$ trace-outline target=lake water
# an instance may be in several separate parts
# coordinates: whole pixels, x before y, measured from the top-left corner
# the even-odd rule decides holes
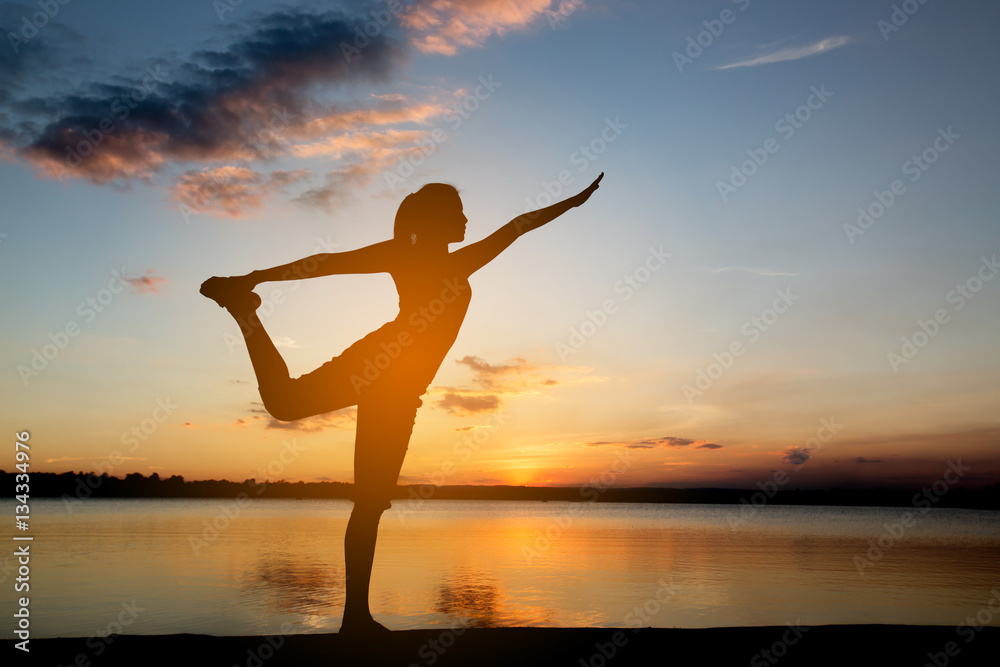
[[[703,627],[802,624],[886,623],[956,625],[1000,599],[1000,512],[901,508],[764,507],[738,525],[736,506],[536,502],[397,500],[382,520],[372,582],[372,614],[390,629],[475,626]],[[352,504],[341,500],[250,500],[241,508],[232,500],[91,500],[67,510],[62,500],[34,499],[31,510],[31,614],[33,637],[88,636],[114,631],[132,634],[201,633],[221,635],[273,635],[285,623],[296,633],[334,632],[339,628],[344,600],[343,534]],[[15,546],[8,528],[0,573],[4,637],[13,637]],[[2,500],[0,508],[13,524],[13,500]],[[989,624],[1000,625],[1000,614],[990,615]],[[883,549],[868,551],[881,536]]]

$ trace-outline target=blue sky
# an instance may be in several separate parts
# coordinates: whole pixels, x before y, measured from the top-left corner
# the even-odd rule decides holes
[[[37,5],[0,5],[0,187],[3,193],[0,252],[6,318],[1,339],[8,428],[30,429],[47,450],[40,470],[90,469],[119,451],[111,470],[205,477],[252,477],[291,437],[309,446],[281,475],[291,479],[350,479],[351,411],[281,428],[258,411],[255,382],[235,324],[196,291],[206,276],[245,273],[321,251],[347,250],[389,238],[398,201],[427,181],[453,182],[463,194],[471,241],[482,237],[552,191],[562,171],[571,195],[604,171],[602,186],[589,203],[520,241],[472,280],[476,296],[461,334],[424,401],[402,479],[423,480],[453,454],[455,440],[481,429],[489,441],[447,481],[454,483],[579,483],[609,467],[620,449],[638,457],[621,484],[748,486],[799,459],[801,485],[928,483],[957,455],[973,463],[969,484],[997,481],[997,332],[1000,283],[989,260],[1000,250],[995,192],[998,9],[992,2],[924,3],[892,32],[893,3],[691,2],[413,2],[402,4],[352,63],[335,42],[391,5],[283,4],[245,1],[220,17],[212,3],[68,3],[26,42],[13,39]],[[334,276],[299,285],[271,284],[282,300],[264,320],[296,374],[308,372],[397,313],[389,276]],[[138,86],[150,69],[163,78],[145,80],[149,94],[77,168],[66,164],[64,149],[111,112],[114,100]],[[653,247],[671,255],[628,299],[615,286],[646,264]],[[616,311],[571,355],[560,348],[610,298]],[[178,406],[128,453],[122,435],[149,420],[167,396]],[[897,181],[897,196],[862,235],[844,230]],[[42,367],[31,356],[73,323],[80,331]],[[935,335],[902,363],[904,343],[943,310]],[[695,383],[736,342],[746,349],[705,388]],[[509,417],[500,425],[472,399],[494,394]],[[820,450],[811,439],[831,416],[844,425]],[[448,392],[469,398],[466,411],[439,404]],[[979,277],[982,288],[969,298],[948,295]],[[417,165],[402,184],[388,177],[408,161]],[[79,305],[109,289],[100,313]],[[751,174],[722,196],[735,168]],[[916,173],[911,160],[926,154],[934,162]],[[679,72],[677,54],[697,54]]]

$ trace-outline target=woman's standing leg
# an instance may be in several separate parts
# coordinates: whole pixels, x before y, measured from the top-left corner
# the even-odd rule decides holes
[[[357,431],[355,449],[355,464],[354,505],[345,536],[346,601],[341,632],[357,633],[386,631],[385,627],[372,620],[369,604],[369,587],[380,518],[385,509],[390,509],[390,499],[395,491],[399,473],[406,453],[417,410],[422,402],[411,394],[406,396],[367,395],[358,404]]]

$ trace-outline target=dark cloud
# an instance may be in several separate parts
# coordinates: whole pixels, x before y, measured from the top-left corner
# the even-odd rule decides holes
[[[658,447],[666,447],[673,448],[686,447],[696,443],[695,449],[720,449],[724,446],[709,441],[669,436],[665,436],[661,438],[645,439],[626,441],[602,441],[585,443],[585,446],[598,446],[611,445],[624,447],[628,449],[650,449]]]
[[[863,457],[859,456],[853,459],[854,462],[859,463],[882,463],[883,461],[879,459],[867,459]]]
[[[469,414],[496,411],[500,405],[500,400],[498,396],[490,394],[486,395],[474,394],[461,394],[453,392],[447,392],[442,399],[437,402],[438,406],[453,414]]]
[[[340,83],[385,81],[405,56],[385,30],[348,62],[339,45],[354,40],[355,21],[337,11],[318,14],[283,9],[237,29],[235,37],[223,49],[198,51],[184,62],[155,61],[140,72],[108,82],[92,84],[79,93],[21,100],[17,108],[37,114],[56,114],[37,129],[29,125],[17,125],[9,112],[3,130],[16,137],[16,150],[52,175],[63,173],[100,183],[147,178],[171,162],[266,158],[278,151],[279,133],[306,133],[306,126],[324,113],[313,97],[318,88]],[[10,98],[15,87],[10,83],[2,89]]]
[[[466,366],[476,372],[475,382],[486,388],[495,388],[502,377],[506,375],[523,373],[534,369],[535,367],[522,358],[511,359],[512,363],[500,365],[492,365],[480,357],[468,355],[455,362]]]
[[[790,447],[783,453],[782,462],[788,464],[801,465],[810,459],[811,450],[800,447]]]

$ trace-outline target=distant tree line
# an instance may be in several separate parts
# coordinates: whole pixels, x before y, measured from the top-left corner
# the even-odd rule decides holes
[[[206,498],[235,497],[242,493],[259,498],[352,498],[353,484],[338,482],[315,482],[259,481],[253,478],[238,482],[223,480],[187,481],[177,474],[163,479],[155,472],[148,477],[136,472],[120,478],[104,474],[76,472],[56,473],[34,473],[30,474],[30,496],[84,500],[92,498]],[[431,499],[553,501],[585,501],[643,503],[751,504],[759,501],[761,494],[758,489],[701,488],[697,489],[638,488],[488,486],[435,486],[424,484],[397,487],[396,499]],[[781,489],[767,496],[766,505],[913,507],[920,490],[834,488],[826,490]],[[939,507],[1000,510],[1000,483],[978,489],[952,488],[938,498],[932,506]],[[15,472],[0,471],[0,497],[14,497]]]

